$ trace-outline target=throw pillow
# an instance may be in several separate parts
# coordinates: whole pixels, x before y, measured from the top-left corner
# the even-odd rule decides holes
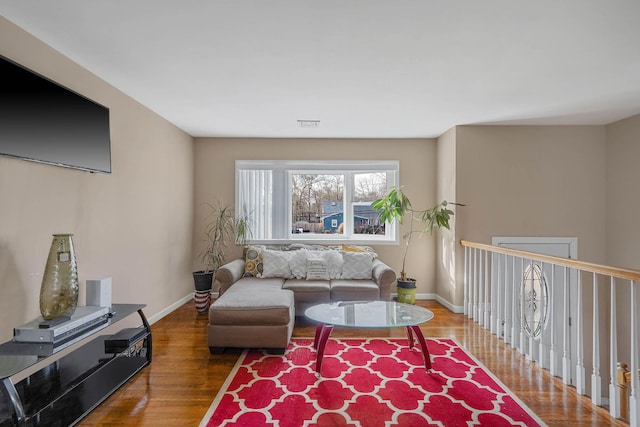
[[[374,258],[373,254],[366,252],[358,253],[360,252],[343,252],[342,254],[344,262],[343,264],[342,279],[371,279],[372,275],[373,260]]]
[[[305,249],[300,249],[291,251],[292,255],[289,262],[289,266],[291,271],[292,276],[297,279],[305,279],[307,272],[306,261],[308,257],[308,251]]]
[[[258,246],[248,246],[245,257],[245,271],[243,275],[245,277],[261,277],[263,270],[263,255],[264,247]]]
[[[327,264],[325,260],[321,259],[316,259],[310,258],[306,260],[306,267],[307,271],[306,280],[329,280],[329,275],[327,269]]]
[[[327,268],[329,276],[329,279],[337,279],[341,278],[342,274],[343,266],[343,256],[339,251],[335,250],[328,250],[322,252],[322,259],[326,261]]]
[[[358,253],[362,252],[366,252],[370,253],[374,255],[374,259],[377,255],[374,250],[374,249],[369,246],[365,246],[353,245],[342,244],[341,248],[343,252],[354,252]]]
[[[367,251],[357,246],[342,244],[342,250],[345,252],[356,252],[358,253],[365,252]]]
[[[272,250],[265,250],[263,253],[263,265],[262,278],[284,278],[289,279],[293,277],[289,264],[293,254],[293,252]]]

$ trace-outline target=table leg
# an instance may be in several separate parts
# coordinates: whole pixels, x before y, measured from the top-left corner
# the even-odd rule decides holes
[[[313,346],[316,351],[318,348],[319,340],[321,336],[324,329],[324,324],[320,323],[319,322],[316,328],[314,339],[314,343]]]
[[[424,357],[425,365],[427,371],[431,370],[432,366],[431,363],[430,356],[424,336],[419,326],[415,325],[416,326],[410,326],[411,330],[417,339],[419,343]]]
[[[12,378],[3,378],[2,381],[2,385],[4,389],[6,396],[11,403],[13,407],[13,417],[14,425],[19,426],[26,426],[26,421],[25,412],[19,395],[11,379]],[[0,390],[0,397],[2,393]]]
[[[326,344],[331,333],[334,325],[323,325],[321,329],[317,347],[316,371],[319,375],[321,372],[321,367],[325,350]],[[318,331],[316,329],[316,334]]]
[[[410,326],[407,326],[406,329],[408,341],[408,345],[409,349],[412,349],[414,345],[414,337]]]

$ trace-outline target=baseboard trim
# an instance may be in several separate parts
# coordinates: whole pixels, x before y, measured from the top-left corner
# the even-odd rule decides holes
[[[438,294],[428,293],[416,293],[416,300],[435,300],[454,313],[464,313],[464,306],[455,306]],[[180,307],[189,301],[193,299],[193,292],[192,292],[185,296],[154,315],[148,318],[149,323],[152,324],[156,322]],[[212,298],[217,298],[219,292],[212,292]],[[397,297],[397,293],[392,293],[392,297]]]
[[[416,300],[435,300],[439,302],[439,303],[443,305],[453,313],[464,313],[464,306],[456,306],[452,304],[447,300],[437,294],[429,293],[416,293]],[[397,298],[397,293],[392,293],[392,297]]]
[[[436,300],[447,308],[454,313],[461,314],[459,313],[464,313],[464,307],[462,306],[458,306],[454,305],[439,295],[435,294],[435,300]]]
[[[182,298],[154,315],[148,318],[148,323],[152,324],[156,322],[172,312],[180,307],[189,301],[193,299],[193,292],[192,292]]]

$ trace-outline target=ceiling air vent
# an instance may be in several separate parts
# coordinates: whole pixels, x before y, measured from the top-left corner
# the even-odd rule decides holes
[[[318,128],[321,121],[317,120],[297,120],[298,126],[298,127],[303,128]]]

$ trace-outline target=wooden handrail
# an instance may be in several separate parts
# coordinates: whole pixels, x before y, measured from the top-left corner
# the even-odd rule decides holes
[[[558,265],[613,277],[640,282],[640,271],[631,269],[610,266],[583,261],[552,256],[486,244],[479,243],[461,240],[460,244],[465,247],[474,248],[507,255],[511,255],[542,262],[546,262]]]

